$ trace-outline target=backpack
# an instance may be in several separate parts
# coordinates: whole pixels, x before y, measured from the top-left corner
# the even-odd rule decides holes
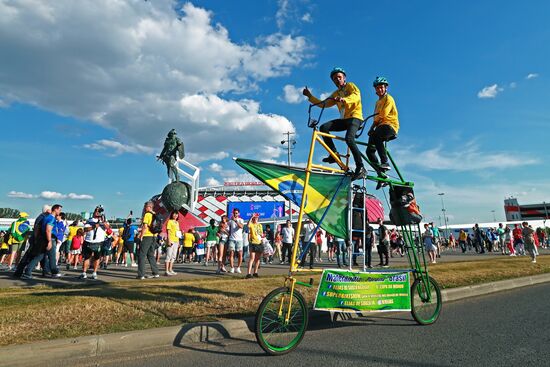
[[[162,221],[158,218],[156,214],[152,214],[152,221],[150,226],[149,229],[151,233],[156,234],[161,233],[162,229]]]
[[[132,225],[129,225],[125,228],[124,229],[122,235],[122,239],[125,243],[126,242],[132,237]]]

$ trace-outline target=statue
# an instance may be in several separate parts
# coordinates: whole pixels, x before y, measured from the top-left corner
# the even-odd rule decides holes
[[[165,140],[163,149],[161,153],[157,156],[157,160],[161,160],[165,164],[167,168],[167,172],[169,179],[173,182],[179,182],[179,175],[177,167],[177,162],[178,158],[183,159],[185,155],[184,152],[184,146],[180,139],[176,135],[175,129],[171,129],[168,134]],[[172,181],[172,177],[174,178]]]

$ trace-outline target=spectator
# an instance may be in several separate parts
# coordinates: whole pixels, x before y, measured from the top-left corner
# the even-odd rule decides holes
[[[74,263],[74,257],[75,256],[71,255],[72,247],[72,241],[77,232],[79,228],[79,220],[75,220],[68,226],[68,230],[66,244],[67,249],[68,247],[68,252],[66,264],[66,270],[69,270],[70,266]],[[82,245],[81,241],[79,248],[80,251]]]
[[[24,246],[31,229],[30,224],[28,220],[28,214],[25,212],[21,212],[18,219],[11,224],[9,230],[4,234],[10,237],[7,242],[9,246],[9,251],[8,270],[14,270],[18,262]],[[3,243],[7,241],[2,241]]]
[[[272,230],[270,225],[268,224],[267,223],[265,230],[265,239],[267,240],[273,250],[274,242],[274,235],[273,230]],[[270,264],[272,264],[273,257],[273,253],[270,254],[272,255],[268,255],[264,262],[264,263],[267,262]],[[264,248],[264,254],[267,254],[265,250]]]
[[[336,246],[336,257],[338,268],[341,268],[342,266],[347,267],[348,265],[346,261],[346,255],[348,251],[346,244],[346,243],[343,238],[335,237],[334,239],[337,245]]]
[[[329,262],[333,262],[335,261],[336,243],[334,240],[334,236],[328,233],[327,234],[326,238],[327,242],[328,256],[328,260]]]
[[[153,211],[153,202],[147,201],[144,207],[144,212],[142,220],[141,231],[139,237],[140,241],[138,263],[138,279],[145,279],[145,260],[147,259],[151,268],[152,275],[147,278],[159,278],[159,273],[154,254],[155,250],[155,234],[151,231],[153,225],[155,213]]]
[[[111,230],[109,223],[106,221],[102,223],[107,233],[107,235],[104,241],[101,246],[101,268],[107,271],[109,261],[111,260],[112,254],[113,246],[116,246],[116,242],[118,241],[118,233]]]
[[[380,258],[380,262],[378,265],[386,268],[389,267],[389,232],[387,228],[383,223],[382,218],[379,218],[378,221],[379,228],[378,229],[378,239],[379,237],[378,253]]]
[[[481,254],[485,253],[484,245],[484,241],[482,236],[482,232],[477,223],[476,222],[473,228],[474,240],[474,245],[476,249],[476,253],[477,252]]]
[[[190,228],[184,235],[183,241],[184,263],[190,263],[192,259],[193,247],[196,239],[194,233],[195,232],[194,228]]]
[[[179,241],[178,233],[180,232],[180,228],[178,220],[179,215],[178,211],[172,211],[170,215],[170,219],[168,220],[167,227],[166,255],[165,262],[165,276],[172,276],[177,274],[173,269],[173,265],[176,259],[177,253],[178,253]]]
[[[217,274],[221,274],[222,272],[226,273],[225,264],[225,247],[228,240],[229,235],[228,228],[228,219],[225,214],[221,219],[218,229],[217,235],[219,239],[218,244],[218,250],[217,252],[218,256],[217,261],[218,265]]]
[[[524,256],[525,254],[524,242],[523,233],[522,229],[520,228],[518,224],[514,224],[513,237],[513,242],[514,252],[518,255]]]
[[[523,222],[522,225],[523,226],[522,231],[522,235],[525,248],[529,253],[531,257],[532,263],[536,263],[536,259],[537,253],[535,248],[535,244],[534,235],[535,231],[528,224],[528,222]]]
[[[374,228],[367,223],[366,227],[365,240],[365,264],[368,268],[372,268],[372,249],[375,247],[376,239]]]
[[[282,232],[278,231],[277,232],[274,239],[274,253],[272,257],[272,258],[277,257],[279,261],[280,265],[282,262],[282,238],[281,233]]]
[[[102,224],[98,218],[92,218],[84,227],[84,245],[82,249],[83,259],[83,271],[79,279],[87,279],[87,271],[90,266],[90,260],[92,260],[92,264],[93,270],[91,278],[93,279],[97,279],[97,269],[98,271],[101,255],[102,247],[107,237],[107,233]]]
[[[84,241],[84,232],[82,228],[74,227],[78,229],[72,237],[70,243],[70,247],[67,264],[67,271],[72,263],[73,269],[76,270],[78,265],[79,259],[82,252],[82,248]]]
[[[439,230],[434,224],[432,221],[430,224],[430,228],[433,234],[434,245],[436,246],[436,255],[437,257],[441,257],[441,236]]]
[[[218,233],[219,227],[215,225],[215,220],[211,219],[210,224],[206,229],[206,254],[204,264],[206,266],[208,265],[208,261],[211,260],[214,264],[216,256],[216,248],[218,237]]]
[[[436,254],[437,248],[434,242],[435,242],[434,237],[435,237],[432,230],[428,224],[424,225],[425,230],[422,235],[422,238],[425,249],[428,253],[429,257],[431,263],[434,264],[436,263]]]
[[[466,253],[466,249],[468,237],[467,233],[462,229],[461,228],[459,235],[459,245],[462,251],[462,253]]]
[[[230,267],[231,265],[230,273],[235,273],[233,272],[241,273],[241,267],[243,256],[243,232],[244,222],[240,216],[240,212],[236,207],[233,211],[231,220],[229,222],[229,237],[228,250],[230,259]],[[235,253],[237,254],[238,258],[236,269],[235,268],[234,261]]]
[[[51,212],[51,207],[48,205],[44,205],[41,213],[35,220],[32,233],[29,237],[29,248],[25,253],[17,266],[14,276],[18,278],[23,276],[28,279],[32,279],[32,271],[41,259],[46,248],[45,237],[43,234],[41,226],[44,220]],[[28,267],[31,270],[26,271]]]
[[[307,252],[302,252],[300,266],[304,268],[307,253],[309,253],[309,268],[313,270],[314,261],[318,247],[317,243],[317,236],[320,230],[314,231],[316,230],[316,226],[309,218],[305,220],[303,227],[304,240],[303,243],[303,249]]]
[[[282,257],[281,264],[285,264],[285,255],[286,255],[289,263],[291,260],[291,253],[295,234],[294,229],[290,220],[287,220],[286,225],[281,229],[282,245]]]
[[[260,215],[254,214],[251,218],[248,223],[249,235],[249,249],[250,257],[248,263],[247,273],[246,278],[259,277],[258,272],[261,257],[263,252],[262,239],[263,234],[262,225],[258,221]]]
[[[505,230],[502,223],[499,223],[499,226],[496,232],[497,234],[498,246],[501,251],[501,254],[504,255],[506,254],[505,237]]]
[[[136,246],[135,241],[137,238],[138,227],[132,223],[132,218],[127,218],[123,231],[122,238],[124,245],[124,249],[126,253],[130,258],[132,267],[138,267],[137,262],[135,258],[136,254]],[[124,263],[127,267],[127,258],[124,258]]]

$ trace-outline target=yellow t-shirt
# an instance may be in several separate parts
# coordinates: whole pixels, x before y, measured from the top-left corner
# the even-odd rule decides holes
[[[124,241],[123,242],[123,237],[124,227],[120,227],[118,230],[119,234],[119,245],[122,245]]]
[[[250,238],[250,244],[258,245],[261,244],[261,240],[263,232],[262,227],[263,226],[259,223],[253,224],[255,223],[250,222],[248,225]]]
[[[69,233],[67,239],[68,241],[72,241],[73,238],[76,234],[79,228],[78,226],[69,226]]]
[[[185,248],[189,248],[193,247],[193,242],[195,241],[195,237],[193,233],[188,233],[188,232],[184,234],[184,241],[183,245]]]
[[[152,237],[155,235],[150,231],[150,227],[152,223],[153,219],[153,215],[151,212],[147,212],[144,216],[142,222],[143,224],[147,224],[147,228],[142,230],[143,232],[143,237]]]
[[[350,118],[355,118],[363,120],[361,96],[359,88],[354,83],[348,82],[341,88],[340,88],[331,94],[330,98],[340,97],[344,99],[344,102],[336,102],[333,100],[327,100],[324,107],[330,107],[337,105],[338,109],[340,112],[341,118],[345,119]],[[321,102],[321,100],[313,96],[308,99],[312,104],[317,104]]]
[[[171,244],[179,244],[179,239],[177,236],[177,232],[181,230],[180,229],[178,221],[172,219],[168,221],[167,226],[168,239]]]
[[[374,126],[385,124],[391,126],[397,135],[399,129],[398,112],[394,100],[387,92],[386,95],[377,101],[375,107],[375,113],[377,114],[374,118]]]

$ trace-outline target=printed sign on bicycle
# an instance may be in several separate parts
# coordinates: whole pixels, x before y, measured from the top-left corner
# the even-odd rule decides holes
[[[328,269],[323,271],[314,306],[315,310],[344,312],[403,311],[411,311],[411,306],[409,272],[405,271],[387,272],[355,272],[343,270],[332,270]]]

